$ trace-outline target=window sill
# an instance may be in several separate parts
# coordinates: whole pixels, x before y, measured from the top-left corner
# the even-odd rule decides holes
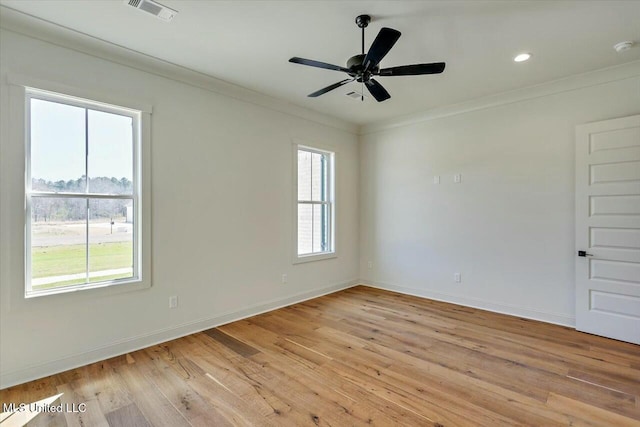
[[[25,299],[37,299],[41,297],[64,294],[70,294],[96,290],[100,290],[100,293],[116,293],[133,291],[150,288],[150,282],[137,278],[132,278],[116,281],[110,281],[91,284],[62,287],[55,289],[50,289],[38,291],[33,291],[25,293]]]
[[[293,264],[298,264],[316,261],[328,259],[337,258],[337,252],[329,252],[327,253],[313,254],[301,256],[295,256],[293,260]]]

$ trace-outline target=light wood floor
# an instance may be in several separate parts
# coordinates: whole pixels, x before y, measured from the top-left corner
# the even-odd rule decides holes
[[[579,333],[571,329],[364,287],[357,287],[88,366],[1,391],[1,402],[30,402],[63,392],[62,402],[87,404],[88,412],[78,415],[41,415],[29,425],[138,426],[225,426],[236,425],[307,426],[397,425],[420,426],[581,425],[640,426],[640,346]]]

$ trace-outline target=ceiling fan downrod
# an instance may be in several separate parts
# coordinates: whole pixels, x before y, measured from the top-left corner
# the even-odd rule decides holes
[[[371,21],[371,17],[368,15],[360,15],[356,17],[355,21],[358,27],[362,29],[362,40],[361,47],[362,53],[364,56],[365,52],[365,29]]]
[[[368,25],[372,18],[368,15],[358,15],[355,21],[358,27],[360,27],[362,31],[361,44],[361,49],[362,55],[365,55],[365,29]],[[364,102],[364,81],[361,84],[361,102]]]

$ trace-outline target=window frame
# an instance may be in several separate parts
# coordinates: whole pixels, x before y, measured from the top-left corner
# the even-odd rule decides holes
[[[32,87],[24,87],[24,91],[25,185],[24,191],[25,199],[24,219],[25,223],[24,274],[24,297],[29,298],[131,284],[138,288],[151,286],[149,281],[143,282],[144,270],[148,270],[146,256],[143,261],[147,237],[143,235],[145,216],[143,212],[143,150],[143,129],[144,125],[143,118],[145,112],[141,110]],[[132,277],[62,286],[39,290],[32,290],[32,249],[31,242],[32,220],[32,202],[34,197],[39,198],[79,198],[87,201],[103,199],[121,199],[132,200],[133,210],[133,268]],[[33,191],[31,171],[31,99],[41,100],[85,109],[85,130],[88,125],[88,111],[91,110],[128,117],[132,118],[132,150],[133,170],[131,194],[108,194],[83,192],[79,193]],[[89,136],[85,133],[85,145]],[[89,157],[85,150],[85,160]],[[89,249],[87,245],[87,256]]]
[[[336,245],[336,196],[337,192],[336,187],[337,178],[336,171],[337,152],[331,147],[324,147],[318,144],[309,144],[298,142],[294,142],[293,147],[293,251],[293,264],[309,262],[334,258],[338,256]],[[328,233],[329,247],[328,251],[299,255],[298,250],[298,208],[300,203],[314,205],[327,205],[329,208],[328,223],[329,229]],[[327,189],[328,201],[300,201],[298,198],[298,155],[299,151],[304,151],[317,154],[328,155],[329,159],[327,178]]]

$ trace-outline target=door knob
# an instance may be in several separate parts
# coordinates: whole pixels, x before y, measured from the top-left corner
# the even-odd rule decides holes
[[[583,257],[590,257],[595,255],[588,253],[585,251],[578,251],[578,256]]]

